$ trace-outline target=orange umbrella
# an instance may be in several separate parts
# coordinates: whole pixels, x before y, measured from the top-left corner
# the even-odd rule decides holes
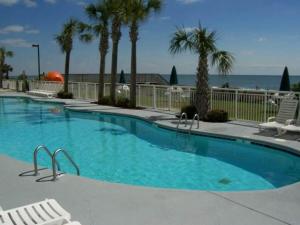
[[[45,80],[48,81],[53,81],[62,83],[64,82],[64,78],[59,72],[55,71],[51,71],[45,76]]]

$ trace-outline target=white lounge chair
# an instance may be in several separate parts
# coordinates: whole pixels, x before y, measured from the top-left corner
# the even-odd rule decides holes
[[[56,93],[57,92],[42,90],[35,89],[35,90],[28,91],[27,93],[30,95],[32,95],[42,97],[52,98],[55,97]]]
[[[0,224],[3,225],[80,225],[80,222],[70,222],[71,215],[66,211],[58,204],[56,200],[52,199],[46,199],[46,200],[14,209],[4,211],[0,211]]]
[[[297,119],[293,121],[289,124],[279,129],[281,129],[281,134],[283,134],[287,132],[287,131],[294,132],[300,132],[300,112],[299,110]],[[300,140],[299,138],[298,140]]]
[[[295,116],[297,109],[298,104],[298,100],[291,99],[289,98],[285,98],[287,99],[283,99],[280,105],[279,111],[276,117],[272,117],[268,118],[268,122],[266,123],[259,124],[259,129],[260,131],[264,129],[277,129],[279,135],[281,132],[281,128],[282,128],[287,125],[291,124],[295,117]]]

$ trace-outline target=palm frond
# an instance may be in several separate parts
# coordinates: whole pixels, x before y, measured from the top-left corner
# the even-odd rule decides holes
[[[233,55],[230,53],[226,51],[217,51],[212,54],[212,58],[211,62],[212,66],[216,66],[220,74],[225,75],[229,74],[232,70],[234,61],[235,60]]]
[[[184,27],[182,28],[177,28],[177,31],[173,34],[173,38],[171,39],[170,44],[169,51],[172,53],[170,54],[175,54],[180,53],[187,50],[191,50],[194,51],[194,46],[192,40],[192,32],[187,31]]]

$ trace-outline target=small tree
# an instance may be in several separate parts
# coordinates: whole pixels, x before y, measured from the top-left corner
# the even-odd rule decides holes
[[[177,85],[178,84],[177,73],[176,68],[174,65],[171,72],[170,81],[170,85]]]
[[[124,71],[122,70],[121,69],[120,80],[119,78],[119,83],[124,84],[126,83]]]
[[[291,90],[290,86],[290,82],[288,69],[289,68],[285,67],[282,77],[282,78],[280,86],[280,91],[289,91]]]

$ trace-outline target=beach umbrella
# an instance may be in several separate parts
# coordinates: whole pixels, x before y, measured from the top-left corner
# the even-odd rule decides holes
[[[124,72],[122,69],[120,76],[120,78],[119,83],[124,84],[126,83]]]
[[[171,72],[170,81],[170,85],[177,85],[178,84],[177,73],[175,66],[174,65]]]
[[[282,77],[280,87],[280,91],[290,91],[290,82],[288,69],[289,68],[285,67]]]

